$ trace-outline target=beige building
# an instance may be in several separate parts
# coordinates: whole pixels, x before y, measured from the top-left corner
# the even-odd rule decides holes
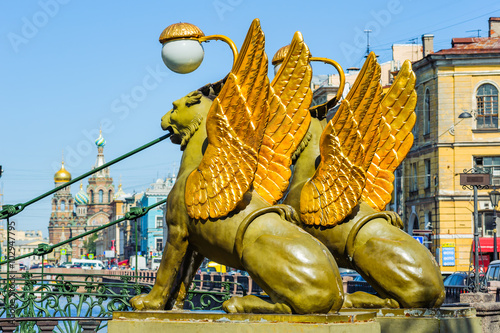
[[[16,257],[30,253],[31,253],[37,248],[39,244],[48,243],[48,239],[44,239],[41,230],[12,230],[10,236],[14,241],[14,252]],[[3,261],[7,255],[7,232],[4,226],[0,226],[0,237],[1,255]],[[16,263],[16,270],[18,264],[21,263],[29,267],[32,265],[41,263],[41,257],[36,256],[32,256],[29,258],[23,259]],[[7,265],[3,265],[1,270],[5,271]]]
[[[404,163],[403,179],[404,207],[404,219],[409,234],[424,236],[427,245],[436,258],[443,272],[464,271],[469,270],[474,231],[473,214],[474,210],[472,190],[463,188],[460,183],[460,173],[473,168],[484,168],[492,174],[492,184],[500,187],[500,131],[498,121],[498,100],[500,88],[500,18],[490,18],[489,37],[475,38],[453,38],[452,47],[434,53],[432,49],[432,36],[426,35],[422,36],[424,58],[412,64],[417,77],[416,87],[418,98],[416,110],[417,122],[414,129],[415,143]],[[493,257],[493,208],[487,195],[491,188],[479,191],[479,232],[482,254],[485,266]],[[473,116],[463,119],[464,111]]]
[[[397,73],[405,60],[416,61],[422,58],[423,48],[421,44],[394,44],[392,47],[392,60],[380,64],[381,68],[381,82],[383,87],[387,87],[391,85]],[[340,82],[340,77],[337,73],[330,75],[314,75],[311,83],[311,87],[313,91],[313,97],[312,106],[325,103],[336,95]],[[360,69],[352,67],[345,70],[345,86],[343,96],[345,97],[356,79]]]

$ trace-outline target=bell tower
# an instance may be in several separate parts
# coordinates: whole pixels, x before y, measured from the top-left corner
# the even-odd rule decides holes
[[[88,223],[91,226],[97,226],[109,222],[109,218],[112,214],[113,210],[111,204],[114,198],[115,188],[114,190],[113,179],[110,175],[109,168],[106,168],[94,174],[88,179],[87,194],[89,199],[87,211]],[[99,136],[95,141],[98,152],[94,169],[105,164],[104,153],[103,153],[106,142],[102,135],[102,131],[101,130]]]

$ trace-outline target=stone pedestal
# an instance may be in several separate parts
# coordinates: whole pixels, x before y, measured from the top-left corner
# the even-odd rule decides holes
[[[493,332],[500,332],[500,303],[495,302],[496,294],[488,293],[466,293],[460,295],[460,303],[467,303],[471,307],[476,309],[476,314],[478,318],[482,319],[482,333]]]
[[[265,314],[234,314],[186,311],[179,312],[167,311],[138,311],[136,312],[113,312],[113,318],[108,324],[108,333],[155,333],[160,332],[179,333],[210,332],[225,333],[242,332],[249,333],[253,332],[264,333],[268,332],[305,333],[325,333],[342,332],[365,333],[380,333],[380,324],[375,321],[375,312],[365,312],[319,315],[287,315]]]
[[[108,333],[146,333],[167,332],[171,333],[212,332],[222,333],[245,332],[271,332],[292,333],[296,332],[307,333],[337,332],[358,333],[401,332],[424,333],[433,332],[478,333],[482,331],[480,318],[476,316],[476,309],[467,307],[427,309],[344,309],[337,314],[317,315],[288,315],[266,314],[228,314],[221,312],[205,311],[156,311],[114,312],[113,318],[108,325]]]
[[[436,332],[471,333],[481,333],[481,319],[476,316],[476,309],[467,307],[449,307],[451,308],[429,309],[380,309],[374,310],[377,316],[376,320],[380,323],[382,333],[403,332],[419,333]],[[367,309],[363,310],[359,309],[349,309],[340,311],[341,315],[344,311],[368,311]]]

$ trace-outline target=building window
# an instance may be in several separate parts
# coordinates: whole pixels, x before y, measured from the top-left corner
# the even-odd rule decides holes
[[[425,214],[425,229],[427,230],[431,230],[432,228],[432,213],[433,212],[429,211]]]
[[[109,190],[108,195],[108,203],[111,203],[112,201],[112,192],[113,191]]]
[[[91,203],[94,203],[94,194],[93,190],[90,190],[90,199]]]
[[[99,203],[103,203],[103,190],[99,190]]]
[[[483,157],[475,157],[474,160],[475,167],[482,168],[486,169],[491,175],[491,184],[494,185],[500,185],[500,156],[485,156]]]
[[[430,159],[426,159],[424,160],[425,172],[424,187],[425,189],[429,189],[431,184],[431,166]]]
[[[163,249],[163,239],[161,238],[156,238],[156,250],[157,252],[161,252]]]
[[[410,192],[414,192],[418,191],[418,187],[417,166],[417,162],[410,164]]]
[[[477,128],[498,128],[498,91],[496,87],[491,84],[483,84],[478,88],[476,96],[477,108]]]
[[[65,207],[66,209],[65,205],[65,201],[61,201],[60,204],[60,211],[65,211]]]
[[[162,228],[163,226],[163,216],[159,215],[161,216],[156,216],[156,228]]]
[[[423,135],[426,135],[430,133],[430,96],[429,89],[427,89],[425,93],[424,102],[424,108],[423,113],[424,111],[423,118]]]
[[[494,215],[492,210],[484,210],[478,212],[479,218],[479,235],[480,237],[484,237],[493,236],[493,232],[494,228],[493,224],[494,220]],[[498,213],[497,211],[497,215],[498,217]]]

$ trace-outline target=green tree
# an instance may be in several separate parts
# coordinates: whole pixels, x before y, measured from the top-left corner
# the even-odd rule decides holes
[[[95,243],[98,237],[97,233],[95,233],[91,235],[87,237],[87,238],[84,242],[84,246],[83,246],[87,253],[88,254],[93,254],[95,257],[96,253],[96,243]]]

